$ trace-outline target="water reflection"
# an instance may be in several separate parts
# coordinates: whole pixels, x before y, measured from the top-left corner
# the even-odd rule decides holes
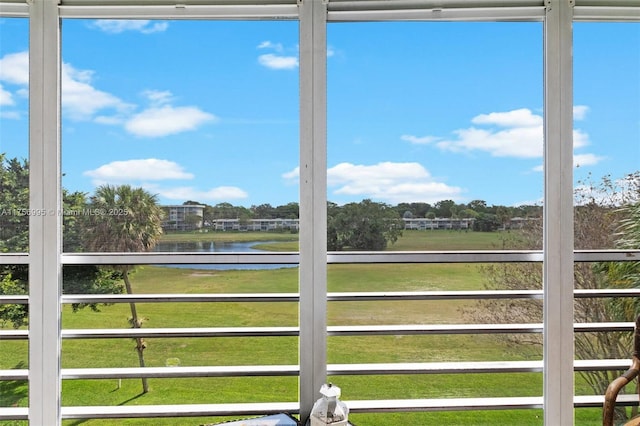
[[[211,253],[232,252],[266,252],[265,250],[261,250],[254,247],[258,244],[265,244],[270,242],[226,242],[199,241],[195,242],[162,242],[157,244],[153,251],[158,252],[178,252],[182,253],[187,252]],[[290,268],[297,267],[297,265],[285,264],[166,264],[161,266],[175,268],[213,270],[258,270],[269,269]]]

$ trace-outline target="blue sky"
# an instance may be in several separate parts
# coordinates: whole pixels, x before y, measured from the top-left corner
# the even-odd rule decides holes
[[[214,205],[223,202],[246,206],[269,203],[275,206],[298,200],[299,123],[298,78],[298,22],[249,22],[64,20],[62,28],[63,86],[62,151],[65,188],[91,193],[96,185],[127,183],[148,188],[166,205],[192,200]],[[411,23],[335,23],[328,26],[328,200],[341,204],[366,198],[388,203],[486,200],[489,205],[516,205],[542,202],[542,133],[543,80],[542,23]],[[574,160],[576,181],[590,174],[596,179],[608,174],[617,179],[640,168],[640,24],[609,24],[577,23],[574,28],[575,90]],[[28,117],[28,25],[25,19],[1,19],[0,24],[0,150],[10,156],[27,157]]]

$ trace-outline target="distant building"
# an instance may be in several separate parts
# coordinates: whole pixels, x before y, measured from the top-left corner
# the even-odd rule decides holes
[[[536,217],[524,217],[526,218],[519,217],[516,217],[509,219],[508,224],[504,225],[506,229],[521,229],[525,227],[525,225],[526,225],[532,222],[540,222],[542,218]]]
[[[473,229],[474,218],[404,218],[405,229],[410,230],[426,230],[449,229]]]
[[[299,231],[299,219],[216,219],[210,222],[211,229],[218,231],[265,231],[288,230]]]
[[[216,219],[207,223],[207,226],[216,231],[256,231],[299,230],[299,219],[281,219]],[[404,229],[409,230],[426,230],[449,229],[472,229],[473,225],[474,219],[470,218],[455,219],[449,218],[404,218]]]
[[[162,225],[164,230],[192,230],[201,228],[203,225],[204,205],[195,205],[189,204],[187,205],[173,205],[161,206],[165,213]]]

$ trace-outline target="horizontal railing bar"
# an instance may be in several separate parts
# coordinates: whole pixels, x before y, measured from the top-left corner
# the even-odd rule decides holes
[[[578,289],[574,290],[574,297],[582,299],[585,298],[601,298],[624,297],[636,297],[640,296],[640,288],[619,288],[617,289]]]
[[[0,295],[0,305],[5,304],[28,304],[29,302],[29,296],[27,295]]]
[[[621,332],[634,331],[636,325],[632,322],[602,322],[598,323],[574,323],[574,332]]]
[[[300,299],[298,293],[239,293],[234,294],[136,294],[62,295],[62,303],[128,303],[133,302],[137,303],[166,302],[296,302]],[[407,292],[336,292],[327,294],[327,300],[332,302],[349,301],[395,301],[418,300],[472,300],[495,299],[543,299],[543,292],[539,290],[528,290],[498,291],[487,290],[485,291],[429,291]],[[640,294],[640,289],[629,296]]]
[[[543,360],[535,361],[482,361],[478,362],[468,361],[413,363],[384,363],[362,364],[328,364],[327,369],[327,375],[383,375],[406,374],[458,374],[481,373],[516,373],[543,372]],[[586,371],[623,370],[628,369],[631,364],[631,360],[574,360],[574,371]]]
[[[0,256],[0,265],[25,265],[29,263],[29,253],[2,253]],[[3,10],[0,8],[0,12]]]
[[[299,293],[235,293],[209,294],[122,294],[62,295],[63,304],[82,303],[138,303],[189,302],[193,303],[216,302],[297,302],[299,298]],[[418,291],[396,292],[336,292],[327,294],[327,300],[335,302],[346,301],[393,301],[416,300],[479,300],[502,299],[543,299],[543,290],[480,290],[478,291]],[[640,297],[640,288],[626,288],[624,289],[574,289],[574,298],[601,298],[624,297]],[[28,295],[0,295],[0,304],[29,304]]]
[[[296,402],[271,402],[267,403],[246,403],[224,404],[194,404],[172,405],[139,405],[117,406],[62,406],[62,419],[79,419],[94,418],[98,419],[113,418],[135,418],[186,417],[223,416],[258,415],[278,414],[285,412],[298,414],[300,405]]]
[[[76,295],[62,295],[62,302],[67,304],[74,303],[132,303],[181,302],[201,303],[208,302],[298,302],[299,298],[298,293],[260,293],[212,294],[114,294]]]
[[[494,263],[517,262],[540,262],[544,259],[542,251],[457,251],[427,252],[386,251],[384,252],[329,252],[327,258],[327,262],[331,264],[346,263],[364,264],[379,263]]]
[[[430,324],[426,325],[418,324],[401,324],[399,325],[367,325],[345,326],[329,326],[327,332],[329,336],[355,336],[378,335],[430,335],[453,334],[492,334],[515,333],[542,333],[543,329],[543,324],[443,324]]]
[[[397,335],[466,334],[538,333],[543,333],[543,323],[534,323],[530,324],[433,324],[367,325],[345,326],[327,326],[327,332],[329,336]],[[615,331],[624,332],[634,330],[634,322],[609,322],[605,323],[574,323],[574,332],[611,332]]]
[[[327,365],[327,374],[340,376],[347,375],[401,375],[424,374],[457,374],[480,373],[506,373],[541,372],[543,365],[542,361],[494,361],[472,362],[455,362],[410,363],[384,363],[362,364],[331,364]]]
[[[504,398],[468,398],[434,399],[392,400],[345,401],[351,413],[409,412],[414,411],[456,411],[481,410],[543,409],[543,397],[506,397]],[[600,395],[574,396],[574,408],[601,408],[605,398]],[[617,405],[633,406],[639,404],[638,394],[625,394],[618,396]]]
[[[0,421],[23,420],[28,420],[28,407],[0,407]]]
[[[636,261],[640,260],[640,250],[576,250],[574,253],[574,261],[579,262],[591,262]]]
[[[499,299],[543,299],[543,292],[539,290],[485,290],[483,291],[418,291],[396,292],[342,292],[328,293],[327,297],[328,301],[396,301],[419,300],[429,300],[433,301],[446,300],[476,300]]]
[[[228,252],[221,253],[183,252],[178,253],[174,252],[141,252],[139,253],[66,253],[62,255],[62,263],[66,265],[83,264],[99,265],[140,264],[236,264],[299,264],[299,254],[290,252],[266,253]]]
[[[417,399],[395,400],[368,400],[344,401],[348,406],[350,413],[374,413],[397,412],[440,411],[496,410],[535,409],[539,409],[543,408],[543,397],[505,397],[503,398],[458,398],[436,399]]]
[[[179,378],[214,377],[299,376],[299,365],[264,365],[254,366],[240,365],[236,366],[135,367],[131,368],[86,368],[62,369],[62,379],[73,380],[124,378]],[[533,361],[467,361],[412,363],[376,363],[354,364],[327,364],[327,375],[335,376],[352,375],[385,375],[446,374],[493,373],[522,373],[543,371],[543,360]],[[607,359],[605,360],[574,360],[574,371],[604,371],[627,370],[631,364],[630,359]],[[28,369],[0,370],[0,380],[28,380]]]
[[[62,337],[66,339],[132,338],[140,337],[155,338],[220,337],[268,337],[273,336],[282,337],[299,336],[299,327],[222,327],[220,328],[148,328],[126,329],[68,329],[62,330]],[[543,333],[543,323],[533,324],[425,324],[331,326],[327,327],[327,335],[332,336],[400,335],[422,335],[467,334]],[[574,332],[625,332],[634,330],[634,322],[608,322],[604,323],[574,323]],[[13,340],[23,340],[28,338],[28,330],[0,330],[0,339]]]
[[[604,395],[575,395],[574,398],[574,407],[579,408],[602,408],[604,401]],[[621,406],[637,406],[639,402],[638,394],[619,394],[616,400],[616,405]]]
[[[212,264],[287,264],[294,265],[299,263],[299,256],[298,252],[260,253],[232,252],[222,253],[209,253],[142,252],[138,253],[63,253],[61,262],[66,265],[83,264]],[[528,251],[463,251],[423,252],[390,251],[380,252],[329,252],[326,259],[329,264],[417,263],[498,263],[543,262],[543,251],[530,250]],[[580,250],[574,252],[574,261],[579,262],[620,261],[633,261],[640,260],[640,251],[628,250]],[[21,257],[3,260],[7,264],[23,262]],[[5,256],[0,255],[0,263]]]
[[[24,340],[28,339],[28,330],[0,330],[0,341],[5,340]]]
[[[218,328],[147,328],[125,329],[70,329],[62,330],[62,339],[81,339],[145,337],[146,338],[176,338],[199,337],[277,337],[299,336],[299,331],[298,327],[222,327]]]
[[[631,359],[599,359],[595,360],[574,360],[574,371],[601,371],[606,370],[611,371],[620,370],[624,370],[628,369],[631,365]]]
[[[263,365],[261,366],[198,366],[176,367],[148,367],[126,368],[108,368],[62,369],[62,378],[70,380],[84,379],[131,378],[181,378],[224,377],[251,377],[274,376],[299,376],[299,367],[296,365]]]
[[[7,369],[5,370],[0,370],[0,381],[9,381],[28,380],[28,369]]]

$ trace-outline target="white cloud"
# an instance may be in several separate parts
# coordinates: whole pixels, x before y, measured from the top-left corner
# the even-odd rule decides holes
[[[284,49],[283,45],[280,43],[274,43],[270,41],[267,40],[260,43],[257,47],[259,49],[272,49],[278,52],[282,52]]]
[[[229,186],[221,186],[204,191],[191,187],[165,188],[161,188],[155,187],[154,190],[164,198],[178,200],[193,200],[195,199],[205,201],[224,201],[240,199],[244,199],[248,197],[247,192],[237,187]]]
[[[0,106],[5,105],[12,105],[16,104],[11,93],[5,90],[4,89],[0,83]]]
[[[259,63],[267,68],[280,70],[283,69],[293,69],[298,67],[298,58],[294,56],[286,56],[271,54],[263,54],[258,57]]]
[[[8,110],[11,107],[16,106],[16,95],[23,98],[28,99],[29,64],[28,57],[28,52],[20,52],[8,54],[0,58],[0,82],[6,83],[10,85],[19,85],[17,89],[14,87],[7,89],[5,85],[0,84],[0,107],[4,107],[0,111],[0,117],[4,119],[20,120],[22,116],[21,112]]]
[[[297,68],[299,64],[298,57],[283,54],[285,47],[280,43],[276,43],[267,40],[260,43],[257,47],[259,49],[267,49],[275,51],[278,54],[270,53],[263,54],[258,56],[258,60],[259,64],[268,68],[277,70],[292,69]]]
[[[96,20],[91,26],[107,33],[116,34],[122,33],[128,31],[135,31],[147,34],[166,31],[168,27],[168,23],[163,21],[161,22],[152,22],[148,20],[135,20],[113,19],[105,19],[101,20]]]
[[[412,135],[402,135],[401,140],[407,141],[413,144],[422,145],[430,144],[437,141],[441,139],[441,138],[436,137],[432,136],[426,136],[420,137]]]
[[[181,165],[172,161],[152,158],[147,159],[140,159],[117,161],[102,165],[96,169],[86,171],[82,174],[92,178],[93,185],[128,183],[136,183],[148,190],[165,198],[178,200],[195,199],[206,201],[215,200],[225,200],[244,199],[248,197],[247,192],[238,187],[228,186],[222,186],[206,190],[201,190],[188,186],[169,188],[153,182],[173,180],[190,180],[194,178],[193,174],[185,171]]]
[[[1,58],[0,59],[0,80],[8,83],[26,86],[29,81],[29,60],[28,51],[8,54]]]
[[[474,127],[454,131],[458,138],[454,140],[446,140],[438,142],[437,146],[445,150],[449,150],[455,152],[463,152],[475,150],[485,151],[496,157],[537,158],[542,156],[543,152],[543,126],[531,126],[507,128],[503,130],[485,129],[481,129]]]
[[[589,138],[588,134],[576,128],[573,132],[573,143],[574,149],[581,148],[586,146],[589,145]]]
[[[505,112],[494,112],[487,114],[480,114],[472,119],[472,123],[477,124],[483,124],[494,125],[502,127],[532,127],[536,128],[543,125],[543,117],[532,113],[529,109],[524,108]]]
[[[169,91],[149,90],[143,91],[143,95],[149,100],[152,105],[157,106],[164,105],[171,102],[173,98],[173,94]]]
[[[543,153],[543,117],[535,114],[529,109],[524,108],[505,112],[494,112],[487,114],[481,114],[472,118],[471,122],[476,125],[483,126],[482,128],[474,126],[453,131],[457,138],[439,141],[436,145],[441,149],[456,152],[466,152],[476,150],[485,151],[496,157],[535,158],[541,157]]]
[[[384,162],[373,165],[357,165],[349,163],[341,163],[327,170],[328,185],[334,195],[346,195],[385,201],[390,203],[413,202],[417,201],[430,202],[436,202],[445,199],[460,199],[462,188],[451,186],[433,179],[428,171],[419,163],[403,163]],[[283,178],[290,182],[299,182],[299,166],[292,170],[282,174]]]
[[[131,110],[132,105],[127,104],[117,97],[109,93],[99,90],[92,86],[92,82],[93,72],[88,70],[78,70],[69,64],[64,63],[62,67],[61,77],[62,83],[62,105],[68,117],[75,120],[90,120],[98,111],[106,109],[115,109],[118,113],[122,113]]]
[[[125,128],[128,132],[140,137],[160,137],[187,131],[194,130],[201,125],[207,122],[216,121],[217,117],[192,106],[184,107],[175,107],[167,105],[160,107],[152,107],[137,114],[130,118],[125,124]]]
[[[594,165],[598,164],[598,163],[606,158],[592,154],[587,154],[575,154],[573,160],[574,167],[582,167]]]
[[[573,118],[578,121],[580,120],[584,120],[589,109],[588,106],[582,105],[575,105],[573,108]]]
[[[589,153],[585,154],[574,154],[573,159],[573,167],[583,167],[595,165],[599,164],[602,161],[606,159],[606,157],[598,156],[594,154]],[[541,164],[532,169],[532,171],[537,172],[543,172],[545,167]]]
[[[120,115],[110,116],[104,116],[100,115],[95,117],[94,122],[99,124],[110,125],[121,125],[125,121],[124,117]]]
[[[112,94],[94,87],[92,83],[94,71],[78,69],[65,62],[61,68],[62,105],[65,118],[78,121],[92,120],[97,123],[111,125],[124,125],[126,131],[138,136],[157,137],[193,130],[207,121],[216,121],[216,117],[193,106],[177,107],[169,105],[173,99],[173,95],[170,91],[148,90],[142,93],[150,103],[150,108],[133,115],[135,105],[129,104]],[[27,51],[6,55],[0,59],[0,82],[28,86],[29,64]],[[13,94],[0,85],[0,105],[12,105],[14,101]],[[3,111],[3,118],[19,118],[18,114]],[[29,96],[26,87],[22,87],[15,92],[21,96]]]
[[[0,118],[18,120],[22,118],[21,114],[19,112],[13,111],[0,111]]]
[[[292,171],[286,172],[282,174],[282,177],[286,180],[290,181],[294,181],[299,180],[299,171],[300,171],[299,167],[295,167]]]
[[[93,71],[77,69],[65,62],[61,68],[62,96],[62,104],[66,117],[75,120],[89,120],[99,111],[105,109],[114,109],[120,113],[130,109],[131,105],[127,104],[112,94],[99,90],[92,86]],[[28,51],[4,55],[0,60],[0,81],[23,86],[15,92],[20,96],[28,97],[27,87],[29,82],[29,64]],[[2,98],[6,98],[7,94],[1,94]]]
[[[357,165],[349,163],[342,163],[328,169],[328,186],[333,189],[333,194],[355,196],[363,198],[370,198],[396,204],[402,202],[422,201],[427,202],[436,202],[443,199],[459,199],[462,192],[462,188],[450,186],[444,183],[436,181],[422,165],[414,162],[406,163],[384,162],[372,165]],[[288,174],[293,177],[294,172]]]
[[[487,114],[480,114],[471,120],[472,124],[479,125],[453,131],[456,139],[440,140],[436,144],[439,148],[455,152],[482,151],[487,152],[496,157],[529,158],[541,158],[543,154],[543,146],[544,136],[543,117],[533,113],[530,109],[524,108],[505,112],[494,112]],[[588,133],[576,128],[573,132],[573,141],[574,149],[582,148],[590,144]],[[582,154],[583,158],[583,164],[593,165],[602,158],[589,154]],[[588,110],[587,106],[575,106],[574,111],[574,116],[579,119],[583,118]],[[430,142],[438,139],[433,136],[426,136],[421,138],[411,137],[402,138],[415,143],[420,140]]]
[[[115,161],[101,166],[94,170],[84,171],[84,175],[93,178],[95,184],[118,182],[141,181],[173,180],[178,179],[192,179],[194,175],[183,170],[182,166],[174,162],[160,159],[151,158],[149,159],[140,159],[119,161]]]

